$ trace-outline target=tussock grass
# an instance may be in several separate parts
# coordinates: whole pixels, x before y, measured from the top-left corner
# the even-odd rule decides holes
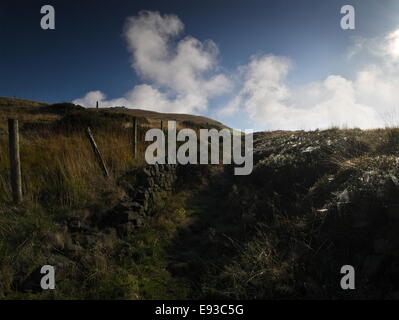
[[[28,201],[36,202],[45,205],[51,204],[58,207],[83,207],[94,200],[102,189],[112,187],[113,179],[108,181],[103,177],[99,166],[84,132],[75,131],[68,135],[47,133],[38,135],[30,135],[21,132],[20,146],[23,188],[24,198]],[[131,131],[122,129],[118,131],[104,131],[94,130],[93,133],[99,148],[103,155],[107,166],[112,176],[117,177],[127,170],[143,163],[143,146],[139,146],[140,159],[133,159]],[[9,170],[8,141],[4,135],[0,140],[0,150],[2,150],[0,160],[0,200],[11,201],[11,192],[9,184]]]

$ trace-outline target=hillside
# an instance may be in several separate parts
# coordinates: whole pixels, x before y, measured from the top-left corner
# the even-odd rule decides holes
[[[223,223],[237,219],[235,223],[243,225],[231,237],[239,253],[227,263],[222,261],[201,280],[204,288],[214,288],[206,291],[208,297],[243,299],[307,298],[318,299],[398,299],[399,280],[398,276],[399,238],[397,231],[399,227],[399,129],[390,128],[375,130],[345,130],[335,129],[320,131],[274,132],[256,133],[254,137],[254,169],[252,175],[245,177],[234,177],[226,194],[224,204],[218,205],[231,215]],[[356,272],[356,290],[342,290],[340,286],[341,275],[340,270],[343,265],[352,265]],[[221,229],[213,232],[220,237],[213,240],[217,244],[225,232]]]
[[[50,122],[60,118],[54,115],[54,113],[60,113],[55,110],[56,109],[50,110],[48,108],[50,104],[28,100],[12,98],[0,97],[0,121],[12,116],[18,116],[27,121],[30,119]],[[224,124],[207,117],[185,114],[162,113],[140,109],[130,109],[122,107],[114,107],[110,108],[100,108],[100,112],[107,112],[113,114],[122,114],[144,118],[150,123],[155,126],[159,126],[159,121],[164,120],[164,121],[173,120],[189,125],[208,127],[212,126],[218,128],[227,128]],[[98,110],[94,108],[89,108],[85,110],[92,112],[97,112]]]
[[[219,128],[228,128],[225,125],[213,119],[206,117],[186,114],[170,113],[162,113],[151,111],[139,109],[129,109],[121,107],[114,107],[112,108],[102,108],[100,109],[108,112],[125,114],[139,117],[143,117],[153,122],[166,121],[170,121],[175,120],[175,121],[191,123],[195,124],[195,125],[207,127],[211,126]],[[95,109],[88,109],[91,110],[97,110]]]
[[[399,236],[399,201],[399,129],[391,128],[364,131],[333,128],[328,130],[259,132],[254,134],[254,170],[250,176],[234,176],[232,165],[146,165],[143,159],[144,148],[143,135],[146,127],[159,118],[133,110],[88,110],[70,104],[32,105],[23,109],[14,109],[11,101],[1,106],[0,156],[0,297],[6,299],[330,299],[397,299],[399,290]],[[7,135],[5,119],[14,112],[21,120],[21,155],[24,203],[17,206],[12,203],[10,186]],[[46,264],[56,266],[57,290],[44,292],[39,286],[40,267]],[[90,126],[110,172],[110,178],[104,177],[84,133],[86,126]],[[340,267],[351,264],[356,270],[356,290],[343,291],[340,287]],[[140,117],[139,157],[132,156],[130,123],[133,115]]]
[[[0,104],[2,107],[17,108],[30,108],[41,107],[47,105],[46,103],[38,102],[30,100],[13,98],[5,97],[0,97]]]

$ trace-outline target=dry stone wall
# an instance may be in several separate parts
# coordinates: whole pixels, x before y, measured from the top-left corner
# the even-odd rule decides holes
[[[145,224],[146,217],[156,214],[157,205],[168,198],[174,190],[177,179],[177,166],[168,164],[162,165],[148,165],[142,168],[130,172],[120,179],[120,185],[126,190],[126,195],[117,206],[116,206],[106,214],[101,223],[103,227],[114,227],[120,236],[124,236]]]

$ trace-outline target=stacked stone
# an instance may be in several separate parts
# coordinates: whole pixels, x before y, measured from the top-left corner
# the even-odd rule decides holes
[[[103,220],[103,226],[114,227],[116,228],[120,236],[125,236],[144,225],[146,216],[157,214],[154,209],[159,201],[165,200],[166,197],[172,193],[177,179],[176,169],[176,165],[164,164],[166,165],[148,165],[137,171],[134,177],[136,181],[133,185],[129,187],[128,195],[116,206],[107,214]]]

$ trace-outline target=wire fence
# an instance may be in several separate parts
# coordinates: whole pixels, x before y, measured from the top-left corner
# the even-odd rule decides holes
[[[49,137],[47,131],[44,135],[24,131],[20,138],[18,127],[18,120],[13,119],[9,119],[9,137],[6,133],[0,136],[0,151],[8,155],[7,164],[2,166],[10,175],[12,190],[16,193],[15,189],[21,190],[20,186],[21,182],[16,181],[14,176],[20,176],[20,161],[24,161],[27,154],[31,152],[30,148],[36,148],[47,154],[45,160],[50,161],[53,152],[55,161],[55,152],[61,152],[64,158],[70,150],[74,155],[79,154],[75,159],[79,162],[85,163],[87,160],[94,163],[93,167],[100,167],[107,179],[112,171],[113,176],[131,164],[140,164],[144,159],[144,153],[145,147],[151,143],[145,140],[145,130],[153,127],[133,122],[133,126],[126,127],[121,131],[122,135],[118,138],[119,132],[108,132],[100,131],[92,133],[89,127],[87,128],[85,134],[81,131],[65,132],[59,135],[52,133]],[[161,122],[158,128],[161,129],[168,135],[167,121]],[[12,142],[10,137],[11,131],[11,122],[16,128],[13,133],[14,139]],[[41,159],[40,154],[35,154],[31,163],[37,163],[35,159]],[[86,146],[82,141],[86,141],[88,149],[90,143],[92,151],[85,150]],[[20,160],[20,147],[22,147],[23,158]],[[15,202],[20,202],[20,196],[14,198]],[[118,150],[129,150],[129,153],[124,151],[119,152]],[[175,120],[177,129],[179,122]],[[66,157],[68,161],[72,157]],[[179,124],[187,125],[184,122]],[[0,160],[4,161],[5,156]],[[108,165],[111,170],[108,172]],[[14,173],[10,172],[14,169]],[[195,131],[202,129],[198,128]],[[82,159],[82,152],[84,155]]]
[[[134,126],[135,130],[130,129],[131,134],[121,136],[121,139],[129,139],[129,143],[116,144],[118,138],[114,135],[108,136],[108,141],[102,141],[101,137],[104,133],[98,134],[98,137],[94,137],[89,127],[86,129],[85,134],[80,134],[73,136],[67,135],[64,141],[48,140],[40,136],[35,135],[29,137],[24,135],[20,136],[19,131],[18,120],[14,119],[9,119],[8,124],[8,140],[5,134],[0,140],[0,148],[8,157],[7,165],[3,166],[5,169],[9,164],[10,176],[10,184],[12,188],[14,202],[18,203],[22,202],[21,185],[21,165],[20,152],[26,153],[31,148],[40,149],[40,152],[55,152],[58,142],[59,150],[66,153],[68,149],[74,150],[76,152],[82,152],[82,146],[81,142],[85,140],[89,142],[92,148],[93,154],[104,174],[108,179],[110,175],[105,161],[102,154],[107,154],[107,159],[110,160],[110,168],[112,168],[115,160],[111,161],[116,156],[111,153],[118,150],[131,150],[133,160],[138,160],[138,150],[142,149],[141,145],[144,141],[142,133],[142,128],[135,122]],[[139,142],[141,148],[137,148]],[[117,159],[119,162],[124,160]],[[98,145],[96,139],[100,142]]]

